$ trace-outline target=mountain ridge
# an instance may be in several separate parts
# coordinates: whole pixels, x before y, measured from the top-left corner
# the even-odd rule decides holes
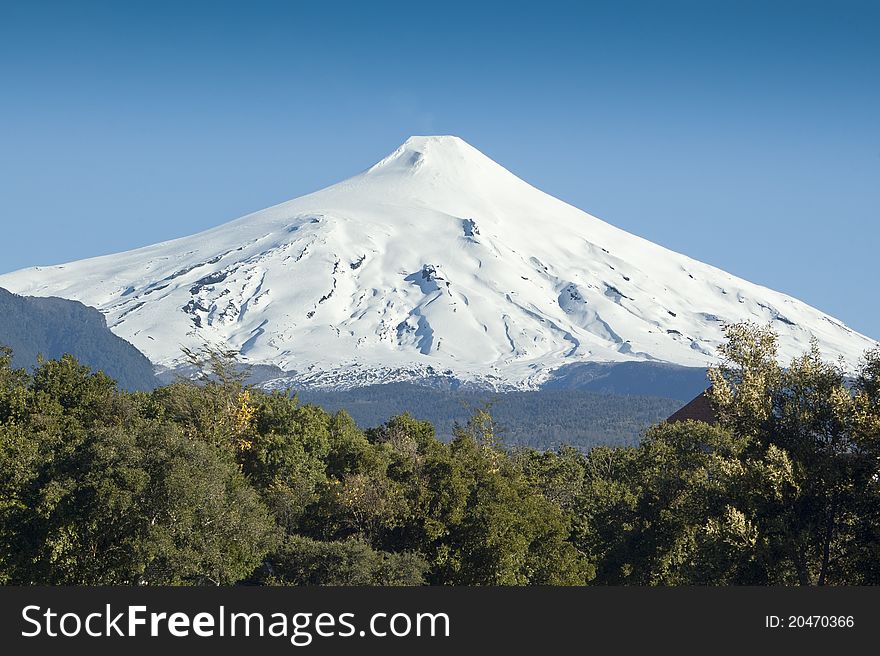
[[[37,365],[39,355],[49,359],[57,359],[68,353],[74,354],[80,362],[96,370],[101,370],[116,380],[122,389],[146,391],[157,387],[159,382],[148,359],[133,346],[107,329],[104,317],[100,312],[79,302],[55,297],[36,298],[19,296],[0,287],[0,345],[13,348],[12,367],[31,369]]]

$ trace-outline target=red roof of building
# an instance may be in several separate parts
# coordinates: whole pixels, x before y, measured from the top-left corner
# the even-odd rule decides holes
[[[717,423],[717,417],[705,392],[703,392],[668,418],[666,422],[679,422],[689,420],[701,421],[713,425]]]

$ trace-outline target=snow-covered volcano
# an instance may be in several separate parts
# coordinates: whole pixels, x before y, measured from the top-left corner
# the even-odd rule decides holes
[[[336,185],[247,216],[199,234],[120,254],[49,267],[36,267],[0,276],[0,285],[22,295],[60,295],[101,309],[113,331],[139,348],[156,364],[172,369],[181,362],[181,346],[197,347],[207,342],[233,346],[251,363],[277,366],[291,383],[302,385],[348,385],[441,376],[495,386],[535,387],[560,366],[579,362],[660,361],[700,367],[713,363],[724,323],[748,319],[771,324],[779,332],[783,358],[800,353],[814,336],[825,355],[852,364],[875,342],[800,301],[746,281],[622,231],[527,184],[459,138],[448,136],[413,137],[372,168]]]

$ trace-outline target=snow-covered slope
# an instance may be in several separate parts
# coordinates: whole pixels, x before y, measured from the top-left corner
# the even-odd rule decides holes
[[[828,358],[842,356],[851,366],[875,342],[800,301],[746,281],[622,231],[527,184],[459,138],[413,137],[369,170],[336,185],[191,236],[124,253],[50,267],[37,267],[0,276],[0,285],[20,294],[72,298],[101,309],[113,331],[135,345],[156,363],[171,369],[181,362],[181,346],[197,347],[205,342],[232,345],[251,363],[273,365],[287,372],[288,381],[301,385],[348,385],[437,376],[501,387],[535,387],[560,365],[588,361],[662,361],[701,367],[713,362],[723,323],[748,319],[771,324],[780,333],[783,358],[801,353],[813,335]]]

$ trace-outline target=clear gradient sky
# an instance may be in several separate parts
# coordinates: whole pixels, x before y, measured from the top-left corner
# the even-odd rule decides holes
[[[874,338],[880,338],[880,273],[880,2],[847,0],[528,2],[161,2],[0,2],[0,272],[115,252],[193,233],[341,180],[373,164],[412,134],[456,134],[529,182],[619,227],[815,305]]]

